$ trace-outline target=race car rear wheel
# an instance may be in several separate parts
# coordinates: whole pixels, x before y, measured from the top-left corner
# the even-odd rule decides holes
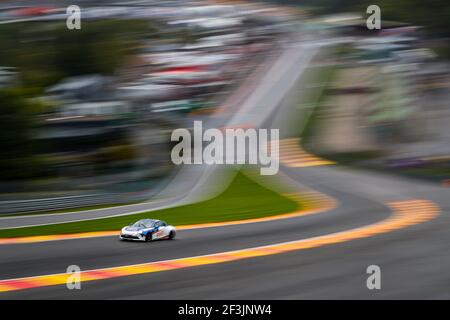
[[[173,231],[170,231],[168,239],[171,240],[173,240],[175,238],[176,234],[176,232],[172,230]]]
[[[147,242],[152,241],[152,233],[148,233],[145,237],[145,241]]]

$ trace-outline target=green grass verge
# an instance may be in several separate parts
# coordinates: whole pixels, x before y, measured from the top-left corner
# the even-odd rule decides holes
[[[49,214],[53,214],[68,213],[84,211],[92,210],[103,209],[122,206],[134,204],[135,203],[126,203],[122,204],[118,204],[98,205],[82,207],[77,207],[65,209],[61,209],[42,211],[38,211],[22,213],[6,214],[5,216],[9,217],[24,216],[40,215]]]
[[[181,225],[216,222],[250,219],[275,215],[294,211],[299,209],[299,204],[277,193],[262,186],[249,178],[239,171],[230,185],[222,194],[210,200],[178,207],[130,215],[76,222],[21,228],[0,230],[0,238],[75,233],[84,232],[118,230],[122,227],[142,218],[152,218],[164,220],[173,225]]]

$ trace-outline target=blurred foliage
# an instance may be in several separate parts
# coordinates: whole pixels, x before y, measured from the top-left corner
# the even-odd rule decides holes
[[[35,114],[45,109],[45,106],[38,102],[27,98],[28,91],[22,89],[0,90],[0,126],[2,129],[0,132],[0,170],[2,174],[1,180],[23,179],[32,177],[39,172],[43,164],[35,155],[37,146],[31,139],[35,125]]]
[[[122,161],[130,161],[136,157],[136,151],[130,140],[128,144],[121,143],[121,144],[104,147],[98,150],[98,152],[95,157],[96,162],[103,163],[108,163]]]
[[[146,21],[140,20],[116,20],[91,21],[84,22],[81,30],[68,30],[64,24],[51,22],[46,23],[38,22],[28,22],[0,25],[0,65],[17,67],[21,74],[23,85],[42,88],[55,83],[65,77],[87,74],[112,74],[125,61],[127,54],[132,54],[143,38],[150,37],[156,33],[156,29]]]
[[[416,0],[398,0],[394,1],[390,0],[380,0],[377,4],[381,9],[382,19],[389,20],[396,20],[426,27],[431,31],[436,32],[439,34],[450,34],[450,8],[447,1],[441,0],[430,0],[426,1]]]
[[[379,0],[375,2],[370,0],[274,0],[270,2],[282,3],[292,5],[298,5],[316,7],[318,13],[325,14],[331,14],[351,11],[359,13],[363,16],[366,16],[366,9],[369,5],[374,4],[378,5],[381,9],[381,14],[382,20],[391,20],[409,23],[427,27],[432,31],[441,33],[450,34],[450,7],[447,0],[430,0],[426,1],[420,0]]]
[[[148,21],[140,20],[104,20],[83,22],[82,30],[68,30],[65,25],[59,22],[24,22],[0,25],[0,66],[14,67],[18,70],[20,88],[9,89],[0,91],[0,125],[2,129],[0,136],[0,168],[2,172],[1,180],[16,180],[33,178],[45,172],[45,160],[39,157],[39,147],[36,140],[32,139],[36,127],[37,115],[50,110],[51,106],[32,98],[37,96],[43,92],[47,86],[54,84],[66,77],[88,74],[111,74],[126,61],[127,56],[134,53],[140,42],[149,38],[154,37],[156,30]]]

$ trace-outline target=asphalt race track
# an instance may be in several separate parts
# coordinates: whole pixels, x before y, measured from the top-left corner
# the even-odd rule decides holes
[[[75,264],[86,270],[120,266],[204,255],[316,237],[375,224],[391,216],[394,211],[387,205],[394,201],[405,201],[421,199],[431,201],[441,209],[438,215],[432,219],[392,231],[315,247],[227,262],[99,280],[82,282],[81,290],[68,290],[65,285],[48,286],[0,293],[0,299],[314,299],[336,299],[425,298],[450,299],[450,254],[450,210],[449,189],[415,180],[373,172],[359,171],[332,165],[302,168],[281,168],[282,172],[299,183],[329,196],[338,201],[335,209],[302,217],[239,225],[179,231],[175,241],[157,241],[149,243],[120,242],[117,237],[103,237],[0,246],[0,280],[58,273],[64,273],[68,265]],[[281,128],[282,136],[288,136],[292,133],[282,125],[284,117],[292,115],[288,105],[280,104],[266,126]],[[367,275],[366,268],[370,265],[378,265],[381,269],[381,290],[368,290],[366,286]],[[409,209],[413,215],[415,208]]]
[[[267,222],[192,230],[180,231],[176,240],[147,243],[121,242],[115,237],[106,237],[1,246],[1,261],[2,279],[7,279],[63,272],[68,265],[77,264],[84,270],[202,255],[308,238],[351,229],[375,223],[392,214],[381,200],[390,201],[396,197],[394,188],[392,193],[380,192],[376,183],[382,181],[397,188],[400,183],[406,187],[398,197],[403,201],[409,190],[414,200],[418,194],[431,193],[429,198],[440,206],[442,213],[435,219],[403,229],[362,239],[316,248],[247,259],[239,261],[88,282],[82,282],[82,290],[69,290],[62,285],[0,293],[0,298],[14,299],[19,298],[35,299],[70,298],[90,299],[95,298],[135,298],[166,299],[209,298],[220,299],[243,298],[252,299],[287,298],[449,298],[446,282],[449,277],[447,271],[450,260],[445,254],[449,248],[447,190],[432,186],[412,184],[411,181],[363,173],[350,174],[349,181],[363,177],[367,181],[366,190],[356,183],[359,192],[351,194],[346,190],[337,190],[323,181],[346,176],[346,172],[329,168],[311,168],[300,173],[288,172],[290,176],[300,179],[309,186],[310,180],[321,181],[316,187],[339,201],[339,206],[334,210],[303,217]],[[380,265],[382,272],[382,289],[373,291],[366,289],[366,267],[373,264]],[[372,193],[375,200],[368,200],[367,193]]]

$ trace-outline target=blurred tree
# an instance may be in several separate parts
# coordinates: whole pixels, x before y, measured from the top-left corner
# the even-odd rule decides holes
[[[55,23],[29,22],[0,25],[0,65],[13,66],[19,69],[24,86],[38,87],[42,89],[61,80],[62,78],[84,74],[112,74],[125,60],[127,55],[132,54],[142,39],[156,36],[156,29],[146,21],[142,20],[108,20],[84,22],[81,30],[67,30],[65,24]]]
[[[429,0],[425,1],[421,0],[379,0],[375,2],[370,0],[273,0],[269,2],[282,3],[292,5],[299,5],[318,8],[317,12],[324,14],[331,14],[351,11],[359,13],[365,17],[367,7],[372,4],[378,5],[381,9],[382,20],[391,20],[409,23],[426,27],[432,31],[449,35],[450,33],[450,7],[447,0]]]
[[[38,174],[43,165],[38,158],[34,156],[37,146],[32,138],[35,125],[35,120],[34,115],[43,109],[42,105],[37,102],[32,102],[28,100],[24,91],[19,89],[13,90],[0,90],[0,126],[2,130],[0,132],[0,170],[2,173],[0,180],[13,180],[29,178]]]
[[[396,20],[426,27],[432,31],[441,34],[450,34],[450,8],[447,0],[430,0],[426,1],[416,0],[398,0],[394,1],[386,0],[381,0],[376,4],[380,6],[382,14],[382,19],[391,20]]]

